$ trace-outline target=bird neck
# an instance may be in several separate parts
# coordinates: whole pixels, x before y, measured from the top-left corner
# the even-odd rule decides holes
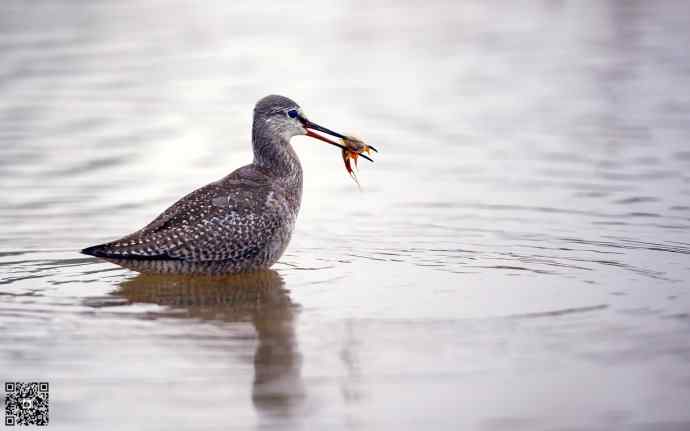
[[[269,171],[273,176],[289,179],[294,179],[301,182],[302,174],[302,168],[298,156],[290,144],[288,139],[273,133],[267,126],[257,125],[255,121],[252,135],[254,159],[254,164],[264,168]]]

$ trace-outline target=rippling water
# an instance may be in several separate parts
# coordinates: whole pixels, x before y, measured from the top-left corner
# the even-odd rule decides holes
[[[378,2],[261,6],[248,2],[16,1],[0,5],[0,180],[3,198],[0,216],[0,380],[48,380],[51,384],[51,428],[240,429],[380,429],[403,428],[507,430],[574,429],[682,430],[690,428],[690,143],[690,11],[684,2]],[[223,279],[142,276],[76,253],[79,248],[137,230],[182,195],[250,161],[250,118],[254,102],[270,92],[295,98],[316,122],[363,137],[381,150],[374,165],[361,165],[361,193],[345,173],[337,150],[302,137],[293,140],[305,168],[304,202],[292,244],[272,272]]]

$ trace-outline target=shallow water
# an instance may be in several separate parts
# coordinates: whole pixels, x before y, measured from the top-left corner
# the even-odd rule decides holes
[[[690,428],[690,173],[690,12],[684,2],[403,2],[261,7],[249,2],[16,1],[0,5],[0,180],[3,198],[0,216],[0,381],[50,381],[51,428],[146,429],[353,429],[610,430],[678,430]],[[297,100],[313,120],[333,129],[357,133],[381,150],[374,165],[360,163],[361,192],[344,172],[337,150],[304,138],[293,139],[306,173],[303,206],[291,246],[272,272],[220,279],[142,276],[77,253],[80,248],[117,237],[141,227],[179,197],[249,161],[250,112],[257,98],[279,92]]]

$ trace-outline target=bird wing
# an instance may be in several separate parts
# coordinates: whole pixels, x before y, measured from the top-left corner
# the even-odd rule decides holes
[[[173,259],[199,262],[204,261],[241,260],[253,258],[263,250],[283,223],[285,212],[280,210],[281,198],[263,181],[242,179],[218,181],[196,190],[178,201],[141,230],[115,241],[83,249],[84,253],[106,258],[121,259]]]

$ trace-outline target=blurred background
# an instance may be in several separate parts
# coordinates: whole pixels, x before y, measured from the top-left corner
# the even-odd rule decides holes
[[[690,233],[690,5],[682,1],[362,1],[263,3],[243,1],[5,0],[0,5],[0,185],[0,381],[50,381],[51,429],[274,429],[686,430],[690,428]],[[273,92],[293,98],[316,123],[361,137],[380,150],[375,163],[360,162],[361,191],[347,175],[338,150],[300,136],[292,140],[306,173],[302,208],[290,247],[272,272],[220,280],[141,276],[77,253],[81,248],[137,230],[185,194],[251,161],[251,121],[254,102]]]

